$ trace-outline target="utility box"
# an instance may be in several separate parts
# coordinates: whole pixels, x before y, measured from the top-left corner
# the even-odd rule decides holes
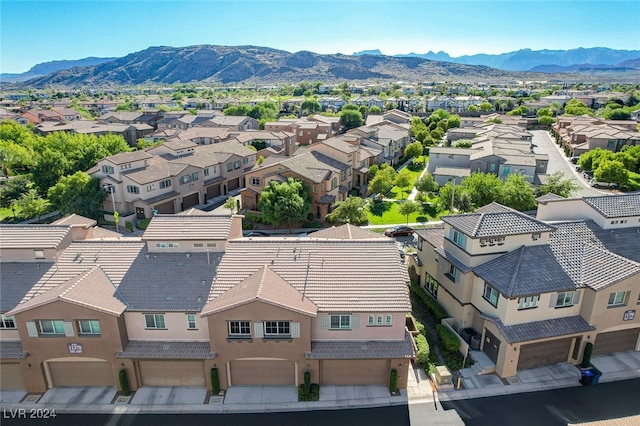
[[[436,368],[435,375],[437,384],[440,385],[452,384],[452,376],[450,372],[446,366],[437,366]]]

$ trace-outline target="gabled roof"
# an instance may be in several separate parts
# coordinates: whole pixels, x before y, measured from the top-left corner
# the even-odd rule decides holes
[[[352,239],[389,238],[381,234],[379,234],[362,228],[351,224],[345,224],[338,227],[334,226],[330,228],[326,228],[313,233],[308,237],[313,238],[342,239]]]
[[[262,269],[257,271],[253,274],[205,305],[202,312],[203,316],[230,309],[256,301],[265,303],[307,315],[316,316],[317,310],[316,305],[269,268],[266,264]]]
[[[53,248],[57,248],[68,234],[72,227],[65,225],[3,225],[0,225],[0,249],[27,249],[31,248],[36,249]]]
[[[500,332],[510,344],[514,343],[555,337],[581,333],[595,330],[595,327],[590,325],[579,315],[536,321],[513,325],[504,325],[499,319],[484,317],[486,319],[496,324]]]
[[[634,194],[606,195],[607,196],[585,197],[583,198],[584,202],[606,218],[614,218],[634,216],[640,216],[640,193],[636,193]]]
[[[236,239],[228,242],[208,299],[212,301],[264,267],[265,264],[291,286],[307,297],[322,311],[368,312],[382,310],[388,312],[405,312],[410,309],[407,287],[408,274],[398,255],[396,242],[392,239],[335,240],[311,238],[267,238],[263,239]]]
[[[105,160],[109,161],[115,164],[121,164],[138,161],[142,160],[151,159],[153,156],[145,151],[137,150],[139,151],[127,152],[119,153],[108,157],[107,156]]]
[[[54,266],[54,262],[2,262],[0,265],[0,312],[3,313],[11,310],[18,304],[39,280]]]
[[[68,280],[64,283],[32,298],[17,306],[9,314],[15,314],[57,301],[62,301],[112,315],[118,316],[124,312],[127,306],[116,296],[116,288],[99,266],[95,266],[84,273]]]
[[[171,215],[158,215],[152,218],[147,228],[142,237],[144,241],[210,240],[227,240],[231,227],[232,220],[231,216],[220,216],[203,213],[205,214]]]
[[[555,228],[543,222],[521,213],[514,210],[508,211],[495,211],[445,216],[440,219],[446,223],[468,236],[474,238],[501,236],[553,231]]]
[[[565,198],[559,195],[552,193],[548,193],[544,195],[537,198],[536,199],[537,202],[543,204],[549,201],[560,200],[564,200]]]
[[[82,227],[92,227],[96,225],[97,221],[74,213],[70,215],[60,219],[51,223],[54,225],[69,225],[73,227],[75,226]]]

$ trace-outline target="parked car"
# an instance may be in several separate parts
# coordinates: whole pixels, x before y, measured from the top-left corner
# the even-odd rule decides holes
[[[594,180],[596,179],[591,179],[589,183],[592,187],[597,188],[617,189],[620,186],[616,183],[610,182],[601,182]]]
[[[384,234],[389,237],[408,236],[412,236],[414,231],[411,227],[402,225],[399,225],[385,230]]]
[[[571,163],[576,164],[578,163],[579,157],[580,156],[575,156],[570,158]]]

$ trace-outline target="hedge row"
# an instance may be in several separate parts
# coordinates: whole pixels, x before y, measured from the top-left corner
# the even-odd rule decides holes
[[[437,324],[436,328],[442,348],[446,351],[451,352],[457,352],[460,346],[460,342],[456,335],[449,328],[442,324]]]
[[[437,322],[441,322],[441,320],[448,317],[448,314],[444,308],[432,297],[422,288],[417,284],[412,283],[410,286],[410,291],[414,294],[425,304],[428,309],[433,315]]]
[[[415,337],[415,342],[418,349],[416,360],[423,368],[428,370],[430,348],[426,338],[424,335],[420,334]]]

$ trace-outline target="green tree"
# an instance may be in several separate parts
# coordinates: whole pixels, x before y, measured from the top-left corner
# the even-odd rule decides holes
[[[575,194],[579,187],[574,181],[574,179],[568,178],[559,170],[548,177],[547,183],[538,187],[536,194],[537,198],[549,193],[555,194],[565,198],[569,198]]]
[[[447,130],[450,129],[455,128],[459,128],[461,124],[461,119],[459,115],[455,114],[450,116],[447,120],[446,124]]]
[[[342,125],[349,129],[350,129],[362,126],[364,122],[362,115],[358,110],[351,110],[347,109],[340,112],[340,120]]]
[[[630,112],[620,108],[616,108],[618,109],[612,109],[605,112],[604,117],[605,118],[611,120],[629,120],[631,116]]]
[[[355,197],[351,196],[344,201],[336,203],[331,213],[328,214],[326,218],[332,222],[336,221],[346,223],[350,223],[358,225],[368,223],[368,216],[365,208],[366,206],[366,200],[360,197]]]
[[[394,181],[394,184],[401,189],[401,198],[404,198],[404,189],[411,184],[412,179],[410,171],[406,169],[402,169],[399,173],[398,172]]]
[[[223,206],[224,208],[229,209],[232,215],[236,213],[237,213],[238,208],[238,204],[235,198],[233,197],[228,197]]]
[[[430,173],[426,172],[421,177],[416,180],[415,185],[416,189],[421,193],[433,192],[437,191],[439,186]]]
[[[488,112],[492,110],[492,104],[486,101],[484,101],[479,105],[479,109],[483,112]]]
[[[393,186],[396,177],[396,173],[394,169],[387,164],[383,163],[376,172],[374,177],[370,180],[369,187],[372,193],[387,194]]]
[[[536,204],[532,187],[523,175],[515,173],[508,176],[501,189],[499,198],[499,202],[504,205],[520,211],[526,211],[534,208]]]
[[[69,160],[60,152],[47,149],[39,155],[36,166],[34,166],[32,170],[33,174],[33,181],[41,194],[46,194],[49,188],[56,184],[61,178],[70,172],[71,169]]]
[[[74,213],[95,219],[99,218],[102,208],[102,204],[106,195],[99,186],[99,179],[93,178],[86,173],[79,171],[72,175],[61,178],[56,185],[48,189],[49,200],[53,207],[59,210],[64,214],[69,214]]]
[[[420,205],[417,203],[413,201],[409,200],[403,202],[398,205],[398,212],[406,217],[406,223],[408,224],[409,220],[409,216],[414,213],[420,211]]]
[[[549,126],[555,123],[556,121],[556,119],[551,116],[540,116],[538,119],[538,124],[546,126]]]
[[[306,113],[310,114],[315,113],[322,111],[322,108],[319,102],[314,98],[309,98],[302,102],[302,103],[300,108],[302,113]]]
[[[5,184],[0,187],[0,207],[6,208],[9,207],[25,193],[32,189],[33,185],[28,175],[18,175],[7,180]]]
[[[465,139],[462,139],[458,140],[453,144],[454,148],[471,148],[473,144],[471,140]]]
[[[404,153],[405,157],[410,158],[415,158],[420,156],[423,152],[423,146],[421,142],[416,141],[416,142],[411,143],[405,148]]]
[[[21,219],[30,219],[36,217],[40,218],[45,212],[47,212],[50,206],[49,202],[45,199],[39,196],[35,189],[31,189],[25,193],[17,200],[15,204],[19,209]]]
[[[380,115],[382,112],[381,108],[375,105],[372,105],[369,109],[369,114],[374,115]]]
[[[469,177],[463,180],[460,186],[462,190],[468,193],[471,198],[472,206],[474,208],[478,208],[495,201],[499,200],[500,194],[503,184],[503,182],[495,175],[476,172]]]
[[[594,172],[594,177],[596,181],[603,182],[611,182],[616,183],[621,186],[626,184],[629,177],[629,173],[622,162],[615,160],[603,160]]]
[[[588,115],[593,116],[593,111],[583,103],[575,99],[570,99],[565,106],[564,110],[566,115],[573,116]]]
[[[261,194],[258,204],[258,208],[262,213],[262,218],[264,222],[273,225],[298,223],[305,220],[310,211],[311,202],[306,186],[302,181],[291,178],[284,182],[271,181],[264,189]]]

